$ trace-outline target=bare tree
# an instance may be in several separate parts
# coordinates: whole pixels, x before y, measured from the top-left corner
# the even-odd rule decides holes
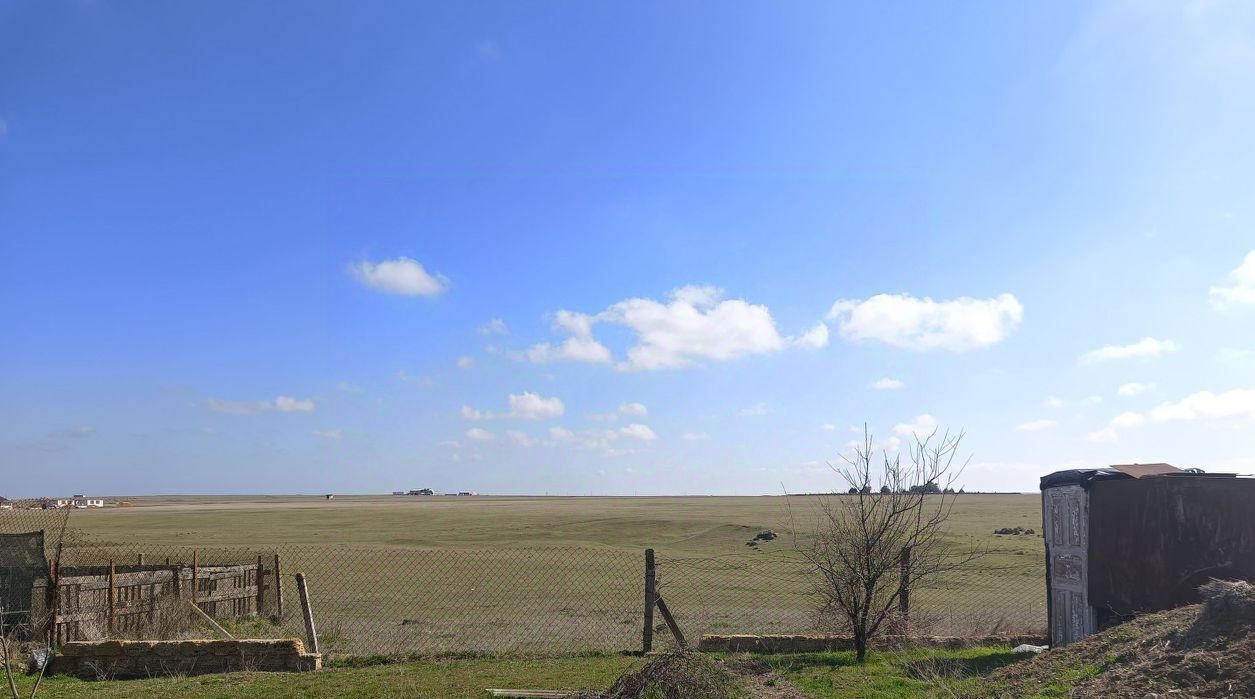
[[[902,455],[883,452],[883,467],[874,467],[875,451],[872,436],[865,430],[863,444],[832,469],[849,485],[848,494],[818,497],[815,531],[810,541],[797,546],[815,574],[815,586],[824,618],[835,619],[852,632],[858,663],[865,660],[869,641],[895,620],[904,589],[908,590],[918,582],[960,567],[978,558],[983,552],[975,547],[965,548],[946,541],[946,528],[956,496],[952,487],[967,463],[955,461],[963,434],[932,433],[924,437],[915,436],[909,444],[905,462]]]

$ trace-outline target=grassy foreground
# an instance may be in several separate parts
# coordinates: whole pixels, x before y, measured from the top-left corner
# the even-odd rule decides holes
[[[640,660],[629,656],[600,656],[569,658],[514,660],[486,659],[462,659],[390,664],[356,668],[342,667],[330,668],[318,673],[297,674],[281,673],[235,673],[194,677],[96,682],[60,677],[46,678],[39,691],[39,698],[81,697],[124,698],[174,697],[198,699],[224,699],[240,697],[264,697],[277,699],[315,697],[420,697],[424,699],[460,699],[485,697],[486,688],[564,688],[605,687]],[[23,677],[18,688],[24,695],[29,692],[30,680]]]
[[[643,664],[640,658],[621,656],[594,656],[569,658],[513,660],[487,659],[454,659],[357,667],[334,667],[315,674],[249,673],[125,681],[89,682],[61,677],[46,678],[39,697],[57,698],[87,696],[112,698],[181,697],[196,699],[247,697],[420,697],[424,699],[464,699],[484,697],[486,688],[576,689],[609,687],[619,675]],[[761,659],[813,699],[895,699],[967,696],[985,696],[981,675],[1025,657],[1009,653],[1009,648],[974,648],[958,650],[913,650],[870,654],[867,664],[856,664],[850,652],[765,656]],[[29,688],[30,680],[22,677],[20,687]],[[1048,692],[1039,696],[1067,696]]]

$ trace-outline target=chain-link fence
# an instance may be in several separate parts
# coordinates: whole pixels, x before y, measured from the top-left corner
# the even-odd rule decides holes
[[[419,548],[384,545],[272,545],[244,548],[145,545],[143,541],[109,542],[90,540],[65,523],[66,510],[18,509],[0,512],[0,533],[45,532],[43,557],[0,551],[0,595],[11,607],[26,599],[26,619],[34,632],[55,631],[59,640],[110,637],[202,637],[223,631],[239,637],[304,637],[307,630],[293,574],[304,573],[322,652],[338,656],[484,654],[552,655],[641,650],[645,621],[645,557],[640,549],[580,547]],[[658,550],[655,571],[656,588],[690,643],[707,633],[808,633],[833,629],[817,617],[812,573],[800,557],[783,548],[704,557]],[[1043,565],[1038,561],[1015,564],[1001,561],[934,579],[911,593],[911,628],[917,632],[944,635],[1041,632],[1046,622]],[[655,615],[655,649],[672,643],[662,619]]]

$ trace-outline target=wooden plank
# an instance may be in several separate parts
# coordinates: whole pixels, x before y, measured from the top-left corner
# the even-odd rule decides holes
[[[256,597],[257,593],[256,585],[238,588],[230,588],[201,595],[197,600],[199,603],[214,603],[238,600],[248,600]]]
[[[679,627],[661,595],[656,595],[656,601],[658,609],[680,648],[687,648],[687,643]]]
[[[198,606],[195,604],[191,604],[192,609],[196,612],[216,630],[221,634],[234,641],[235,637],[228,632],[221,626],[209,615]]]
[[[318,640],[310,603],[308,590],[305,576],[303,572],[298,572],[295,577],[301,604],[307,635],[309,642],[309,651],[318,655],[319,651]]]
[[[575,696],[575,693],[567,690],[548,690],[526,689],[486,689],[485,691],[490,695],[496,697],[507,697],[515,699],[565,699]]]
[[[199,581],[198,576],[199,563],[198,550],[193,550],[193,558],[191,580],[191,589],[190,598],[193,604],[197,602]]]

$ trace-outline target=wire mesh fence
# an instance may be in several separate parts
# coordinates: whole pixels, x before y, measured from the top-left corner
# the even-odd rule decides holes
[[[67,511],[18,508],[0,512],[0,534],[46,533],[39,559],[3,543],[21,538],[0,536],[0,595],[15,623],[27,623],[32,633],[57,632],[60,640],[114,637],[157,638],[203,637],[217,633],[205,618],[238,638],[304,637],[306,629],[293,574],[304,573],[322,651],[334,656],[487,654],[492,655],[554,655],[641,650],[645,619],[644,551],[633,548],[551,547],[419,548],[393,545],[285,544],[245,547],[176,546],[91,540],[66,522]],[[659,550],[656,555],[656,586],[690,643],[707,633],[805,633],[840,631],[817,616],[812,573],[800,557],[783,548],[705,557]],[[975,635],[1041,632],[1046,622],[1043,564],[1039,561],[999,562],[943,576],[911,592],[911,631],[936,635]],[[674,643],[662,619],[655,616],[655,649]]]

